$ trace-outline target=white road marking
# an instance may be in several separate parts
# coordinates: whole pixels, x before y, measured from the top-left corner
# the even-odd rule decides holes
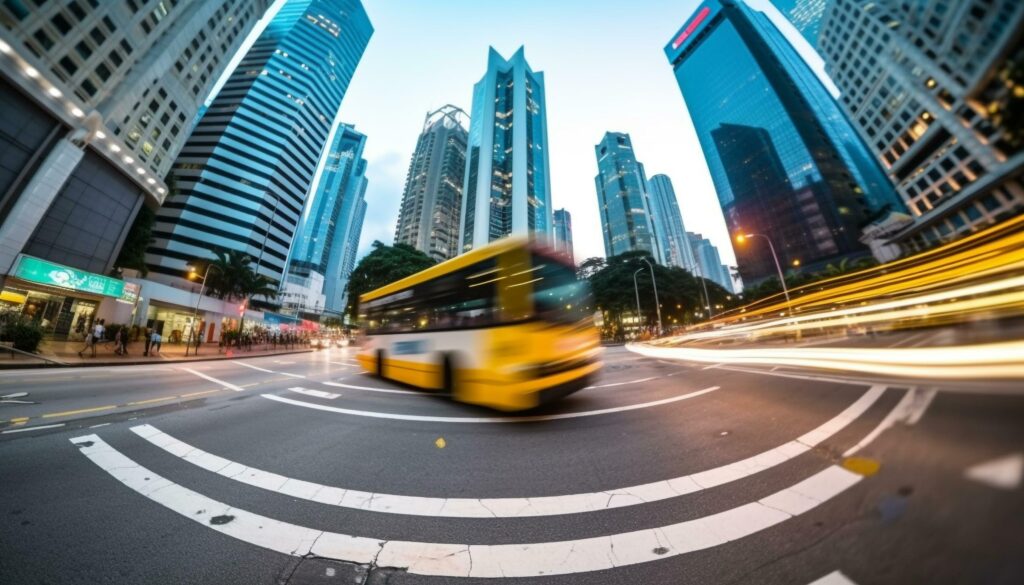
[[[103,423],[99,424],[93,425],[87,428],[93,429],[91,428],[98,428],[110,425],[112,423]]]
[[[267,369],[259,367],[239,361],[232,361],[232,363],[252,369],[266,373],[276,374],[277,372]]]
[[[382,388],[359,386],[352,385],[336,382],[326,382],[319,382],[325,385],[336,387],[359,390],[384,393],[401,394],[424,396],[435,396],[438,394],[427,391],[414,391]]]
[[[911,425],[918,422],[934,398],[936,390],[920,390],[916,388],[910,388],[893,410],[861,441],[843,453],[843,457],[849,457],[873,441],[881,434],[899,422]]]
[[[844,574],[837,570],[809,584],[810,585],[856,585],[853,581],[846,577]]]
[[[1000,458],[977,464],[966,469],[964,473],[965,477],[992,487],[1005,490],[1014,490],[1020,486],[1024,475],[1024,453],[1015,453]]]
[[[4,430],[1,434],[7,434],[39,430],[54,428],[65,426],[65,423],[59,423],[55,424],[27,427],[23,427],[15,429]]]
[[[535,422],[585,417],[621,412],[663,405],[691,398],[718,390],[719,386],[713,386],[705,389],[674,397],[650,402],[596,410],[546,415],[496,417],[453,417],[418,415],[413,415],[346,409],[294,400],[269,394],[261,394],[262,397],[280,402],[313,409],[344,414],[373,418],[425,422],[464,423],[514,423]]]
[[[336,560],[387,567],[401,567],[414,574],[453,577],[531,577],[596,571],[659,560],[713,547],[757,533],[808,511],[840,494],[859,482],[861,476],[834,465],[794,485],[762,499],[715,514],[661,527],[575,540],[497,545],[453,544],[386,540],[317,530],[281,521],[229,506],[170,481],[139,465],[108,445],[95,434],[71,439],[83,455],[130,489],[201,525],[250,544],[297,557],[309,555]]]
[[[341,396],[340,394],[326,392],[318,390],[308,389],[301,387],[292,387],[287,390],[297,393],[325,399],[335,399]]]
[[[657,377],[648,377],[645,378],[621,382],[605,384],[599,385],[589,386],[583,389],[596,389],[612,387],[634,384],[640,383],[652,380],[657,379]]]
[[[244,391],[244,389],[240,387],[218,379],[207,375],[195,370],[187,368],[182,369],[208,381],[209,381],[220,385],[225,388],[238,392]]]
[[[715,363],[701,368],[703,370],[705,370],[714,369],[724,364],[719,363]]]
[[[345,367],[353,367],[353,364],[342,362],[329,361],[328,363],[339,365]]]
[[[306,376],[305,375],[289,373],[285,372],[275,372],[278,374],[290,377],[297,378],[306,378]]]
[[[149,424],[131,427],[132,432],[172,454],[211,472],[257,487],[289,496],[335,506],[384,513],[437,517],[489,518],[530,517],[582,513],[635,505],[674,498],[738,480],[771,468],[809,451],[845,428],[870,408],[884,393],[885,387],[875,386],[837,416],[795,440],[765,452],[736,462],[682,477],[598,492],[536,497],[500,498],[436,498],[365,492],[309,482],[250,467],[203,451],[162,432]]]

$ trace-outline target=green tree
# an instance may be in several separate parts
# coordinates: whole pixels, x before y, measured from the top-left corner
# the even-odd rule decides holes
[[[205,294],[219,299],[245,301],[247,307],[255,296],[269,299],[276,299],[278,292],[277,283],[264,275],[260,274],[253,268],[251,257],[244,253],[233,250],[217,250],[213,260],[198,260],[192,263],[196,274],[201,277],[206,273]],[[241,331],[244,324],[244,314],[240,318],[238,331]]]
[[[653,327],[658,323],[650,270],[641,259],[645,257],[653,264],[663,326],[666,330],[693,322],[699,317],[694,313],[701,313],[700,318],[707,318],[701,282],[687,271],[677,267],[667,267],[656,264],[647,252],[635,251],[615,256],[603,261],[599,259],[587,259],[581,266],[581,273],[590,272],[589,280],[598,306],[603,313],[605,322],[603,334],[607,338],[622,339],[626,336],[622,322],[624,317],[633,317],[637,311],[637,291],[639,295],[641,316],[646,326]],[[728,292],[708,279],[706,283],[711,304],[725,306],[733,304],[735,300]],[[635,288],[633,275],[638,269],[642,269],[636,276]]]
[[[407,244],[397,244],[389,246],[374,240],[371,252],[360,260],[351,274],[347,288],[349,301],[348,312],[354,319],[358,313],[359,296],[434,265],[435,261],[422,252]]]
[[[155,220],[155,212],[144,205],[139,210],[135,219],[125,239],[115,264],[119,268],[136,269],[143,278],[148,274],[148,269],[145,263],[145,252],[153,241],[152,230]]]

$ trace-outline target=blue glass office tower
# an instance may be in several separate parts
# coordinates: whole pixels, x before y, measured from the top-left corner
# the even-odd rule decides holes
[[[651,177],[647,184],[654,215],[655,230],[659,238],[659,244],[666,264],[684,269],[695,275],[695,263],[694,254],[689,241],[676,196],[670,178],[662,173]]]
[[[664,263],[652,214],[652,208],[647,191],[647,180],[643,165],[636,160],[629,134],[607,131],[600,143],[595,146],[598,168],[595,183],[601,216],[606,256],[611,257],[630,251],[645,250],[659,263]]]
[[[314,174],[344,95],[373,30],[359,0],[289,0],[251,47],[191,135],[173,167],[172,176],[176,192],[169,195],[154,224],[154,242],[146,254],[151,278],[169,280],[183,276],[190,260],[210,258],[217,249],[237,250],[251,257],[255,270],[279,283],[283,279],[292,241],[300,222]]]
[[[816,46],[823,16],[829,0],[771,0],[777,8],[809,42],[812,46]]]
[[[686,236],[694,253],[695,263],[695,276],[709,280],[721,286],[730,293],[734,291],[731,275],[728,267],[721,263],[720,253],[713,244],[699,233],[687,232]]]
[[[868,249],[857,240],[862,227],[883,207],[902,208],[888,181],[847,122],[833,99],[793,48],[763,13],[754,11],[739,0],[709,0],[703,3],[665,48],[696,129],[730,231],[769,235],[784,264],[798,260],[811,271],[844,257],[867,256]],[[750,241],[735,249],[742,279],[750,285],[775,275],[775,267],[767,246]]]
[[[353,235],[357,245],[361,228],[355,220],[367,186],[365,174],[366,162],[362,157],[367,137],[350,126],[342,124],[338,128],[328,152],[327,159],[316,190],[307,205],[293,245],[289,267],[289,279],[307,279],[314,272],[324,276],[325,311],[335,313],[343,312],[343,293],[347,284],[347,275],[343,273],[344,263]]]
[[[575,262],[574,257],[572,226],[572,220],[570,212],[564,209],[558,209],[553,212],[554,231],[554,245],[556,250],[566,255],[571,261]]]
[[[522,47],[507,61],[491,47],[489,51],[487,71],[482,79],[474,86],[463,193],[461,248],[464,252],[509,235],[539,235],[550,239],[551,227],[550,183],[547,141],[544,73],[531,70]]]
[[[346,284],[340,291],[340,301],[339,306],[347,309],[348,301],[348,295],[347,284],[354,268],[366,212],[367,204],[362,194],[356,202],[356,209],[353,215],[347,237],[345,248],[345,255],[342,266],[341,275],[341,280]]]

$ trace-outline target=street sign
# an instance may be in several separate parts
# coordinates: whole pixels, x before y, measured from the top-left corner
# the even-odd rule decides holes
[[[27,255],[21,254],[17,259],[12,275],[20,279],[30,282],[72,290],[117,298],[121,298],[125,291],[125,282],[120,280],[50,262]]]

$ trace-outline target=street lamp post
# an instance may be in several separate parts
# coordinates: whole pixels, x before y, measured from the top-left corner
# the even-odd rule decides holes
[[[748,238],[759,237],[765,239],[768,243],[770,251],[774,261],[787,304],[787,309],[790,316],[792,316],[792,306],[781,265],[771,240],[768,236],[761,234],[744,234],[740,233],[736,238],[739,243],[743,243]]]
[[[637,309],[637,317],[638,329],[641,317],[641,313],[637,281],[636,276],[639,272],[643,270],[643,266],[634,271],[633,276],[635,290]]]
[[[185,356],[188,356],[189,347],[193,338],[196,334],[196,324],[198,312],[207,279],[209,275],[210,269],[215,267],[212,263],[208,263],[201,282],[201,286],[194,311],[190,331],[189,341],[186,346]],[[195,274],[195,266],[189,266],[190,276]],[[196,355],[198,355],[199,344],[197,340]]]
[[[647,264],[651,274],[652,284],[654,291],[655,302],[658,322],[658,336],[662,335],[663,330],[662,325],[662,321],[660,309],[660,304],[658,298],[657,288],[653,266],[646,257],[641,257],[641,260]]]

